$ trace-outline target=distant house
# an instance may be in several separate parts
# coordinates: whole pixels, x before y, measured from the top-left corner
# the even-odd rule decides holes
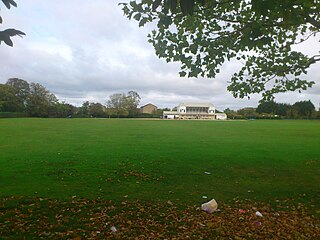
[[[153,114],[156,113],[157,109],[158,109],[157,106],[154,105],[150,103],[148,104],[147,104],[141,107],[140,110],[141,113],[149,114]]]
[[[209,103],[180,103],[176,111],[164,111],[163,114],[163,119],[200,119],[223,120],[227,119],[227,115],[224,113],[217,113],[215,108],[213,104]]]

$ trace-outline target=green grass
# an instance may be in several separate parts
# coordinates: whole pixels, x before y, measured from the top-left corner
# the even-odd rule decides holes
[[[289,198],[309,199],[320,196],[320,121],[181,121],[117,119],[0,119],[0,197],[15,195],[28,197],[33,196],[49,198],[68,199],[72,196],[94,199],[99,197],[105,199],[116,200],[126,195],[132,200],[154,201],[177,200],[186,203],[198,203],[203,201],[202,196],[213,197],[221,201],[227,201],[237,197],[254,199],[264,201]],[[203,174],[210,171],[211,175]]]

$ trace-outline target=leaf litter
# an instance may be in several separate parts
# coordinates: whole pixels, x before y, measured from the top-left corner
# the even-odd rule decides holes
[[[203,211],[199,205],[187,206],[170,201],[166,202],[154,201],[156,202],[130,201],[126,199],[119,202],[115,202],[99,199],[94,200],[75,198],[65,201],[55,199],[35,198],[9,197],[0,199],[0,237],[9,238],[27,239],[31,238],[42,239],[176,239],[213,239],[217,238],[236,239],[320,239],[320,222],[316,205],[297,203],[292,200],[278,201],[271,205],[261,203],[248,200],[242,201],[237,199],[227,203],[219,203],[220,211],[209,214]],[[263,218],[256,215],[257,209],[263,214]]]

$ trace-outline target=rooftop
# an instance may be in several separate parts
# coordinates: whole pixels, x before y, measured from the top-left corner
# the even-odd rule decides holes
[[[186,102],[182,102],[184,103],[180,103],[179,106],[192,107],[213,107],[215,106],[211,103],[196,103]]]

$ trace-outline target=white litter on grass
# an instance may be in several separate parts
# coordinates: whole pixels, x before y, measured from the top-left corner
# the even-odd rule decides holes
[[[204,174],[210,175],[212,173],[208,172],[204,172]]]
[[[114,233],[118,231],[117,230],[115,226],[113,226],[109,229]]]
[[[206,196],[202,196],[203,199],[207,199],[209,197]]]
[[[216,199],[213,199],[208,202],[204,203],[201,205],[201,209],[207,212],[208,213],[212,213],[218,209],[218,205],[216,201],[214,200]]]
[[[254,214],[259,217],[263,217],[263,215],[258,211]]]

